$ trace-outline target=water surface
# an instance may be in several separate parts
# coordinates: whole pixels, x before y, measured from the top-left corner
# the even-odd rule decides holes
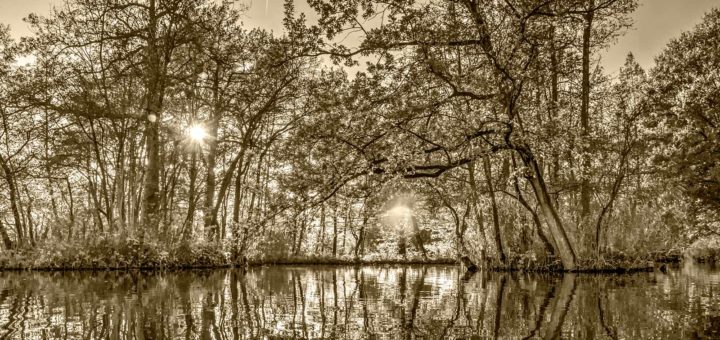
[[[654,339],[707,338],[720,337],[720,269],[686,264],[667,271],[626,275],[558,275],[514,273],[479,273],[467,278],[457,266],[277,267],[251,268],[245,274],[240,270],[184,271],[162,273],[86,272],[10,272],[0,273],[0,338],[39,339],[243,339],[267,338],[429,339],[440,338],[486,339],[561,338]]]

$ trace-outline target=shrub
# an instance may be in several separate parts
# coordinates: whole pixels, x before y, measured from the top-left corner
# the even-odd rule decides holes
[[[712,237],[702,238],[692,243],[685,252],[685,256],[699,262],[720,262],[720,236],[710,236]]]

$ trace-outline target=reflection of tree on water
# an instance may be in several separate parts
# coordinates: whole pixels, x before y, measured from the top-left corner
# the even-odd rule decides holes
[[[616,331],[607,324],[605,316],[605,312],[603,306],[603,299],[606,294],[600,293],[597,298],[597,302],[598,314],[600,322],[602,326],[606,333],[606,335],[612,339],[617,339]]]
[[[107,273],[5,273],[0,278],[0,337],[59,338],[157,339],[161,338],[210,339],[244,339],[268,337],[319,338],[564,338],[568,337],[645,338],[676,338],[676,334],[708,336],[717,322],[716,282],[699,286],[697,279],[673,271],[667,274],[646,273],[629,276],[548,275],[491,273],[481,272],[463,280],[455,267],[419,267],[295,268],[255,268],[245,273],[231,270],[225,271],[137,274]]]
[[[574,296],[576,287],[576,274],[571,273],[563,276],[563,277],[559,286],[559,292],[556,296],[551,312],[550,322],[548,325],[545,333],[543,333],[543,338],[548,339],[555,339],[560,337],[563,325]]]

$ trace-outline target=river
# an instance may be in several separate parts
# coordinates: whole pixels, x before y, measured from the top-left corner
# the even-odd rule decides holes
[[[388,266],[340,267],[303,266],[255,267],[246,270],[206,270],[159,272],[0,272],[0,338],[36,339],[220,339],[327,338],[370,339],[500,338],[504,339],[547,338],[668,339],[720,337],[720,268],[687,263],[669,267],[669,271],[616,275],[510,273],[477,273],[469,277],[457,266]]]

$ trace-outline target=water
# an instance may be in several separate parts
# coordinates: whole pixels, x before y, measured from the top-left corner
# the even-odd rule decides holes
[[[252,268],[245,274],[237,270],[191,271],[159,273],[86,272],[52,273],[11,272],[0,273],[0,338],[51,339],[71,338],[146,339],[349,338],[354,339],[515,338],[588,338],[639,339],[720,338],[720,269],[687,264],[667,271],[626,275],[548,275],[513,273],[478,273],[468,279],[458,267],[450,266],[306,267],[278,267]]]

